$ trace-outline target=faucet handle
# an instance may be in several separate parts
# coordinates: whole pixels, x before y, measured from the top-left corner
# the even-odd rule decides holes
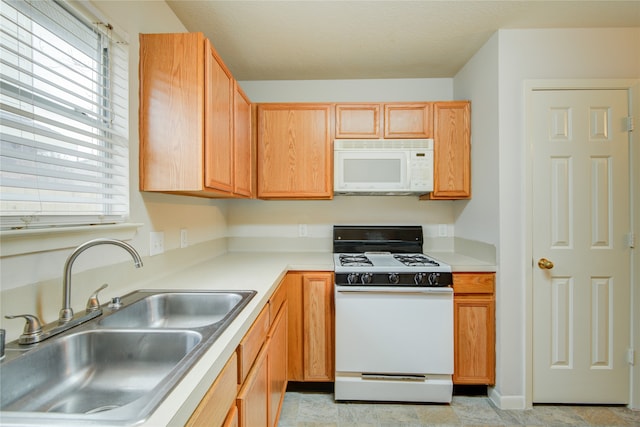
[[[5,318],[9,319],[22,318],[20,317],[27,319],[23,330],[23,334],[19,338],[19,344],[27,344],[37,342],[39,337],[42,335],[42,325],[40,319],[36,316],[28,314],[22,314],[20,315],[5,315]]]
[[[98,293],[108,287],[108,284],[105,283],[92,294],[87,302],[86,308],[86,312],[92,312],[96,311],[100,309],[100,304],[98,298]]]

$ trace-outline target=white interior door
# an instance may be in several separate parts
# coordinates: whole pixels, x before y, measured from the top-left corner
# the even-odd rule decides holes
[[[624,128],[624,119],[628,114],[628,94],[626,90],[545,90],[532,93],[533,179],[533,401],[561,403],[627,403],[629,399],[629,366],[626,358],[630,340],[630,251],[626,239],[630,229],[628,133]]]

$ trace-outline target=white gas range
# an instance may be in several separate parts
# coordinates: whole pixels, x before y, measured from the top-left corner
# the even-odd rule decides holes
[[[451,266],[422,253],[423,238],[421,226],[334,226],[335,304],[336,328],[336,361],[335,400],[413,401],[422,402],[450,402],[452,394],[453,352],[453,296]]]

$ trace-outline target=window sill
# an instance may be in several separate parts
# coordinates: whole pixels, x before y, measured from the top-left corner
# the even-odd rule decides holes
[[[131,240],[143,224],[139,223],[125,223],[117,224],[39,229],[9,230],[0,232],[0,257],[15,256],[75,247],[91,239],[103,237],[108,234],[109,237],[121,240]]]

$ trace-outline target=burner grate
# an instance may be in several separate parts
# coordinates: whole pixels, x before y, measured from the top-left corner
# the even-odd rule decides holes
[[[400,262],[407,266],[437,266],[441,265],[439,263],[423,255],[419,254],[394,254],[393,257]]]
[[[369,258],[363,254],[340,254],[339,256],[340,266],[373,266],[373,264]]]

